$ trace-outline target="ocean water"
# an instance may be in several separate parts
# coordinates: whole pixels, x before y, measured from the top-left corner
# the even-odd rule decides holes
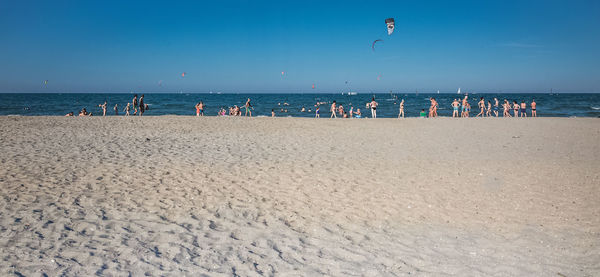
[[[202,100],[206,106],[204,115],[215,116],[220,108],[226,108],[234,105],[243,106],[248,97],[254,107],[253,116],[270,116],[273,109],[277,116],[314,117],[315,103],[326,102],[320,106],[321,117],[329,117],[329,106],[332,101],[342,104],[346,111],[351,107],[360,108],[364,116],[370,117],[370,111],[364,106],[374,96],[379,105],[377,111],[380,118],[398,117],[400,99],[405,99],[405,117],[417,117],[422,109],[428,110],[430,104],[429,97],[434,97],[439,101],[439,116],[452,116],[451,101],[464,96],[455,94],[398,93],[344,95],[340,94],[224,94],[149,93],[145,95],[145,103],[149,105],[149,110],[143,115],[195,115],[195,104]],[[113,105],[118,104],[119,116],[124,115],[123,110],[128,102],[132,101],[133,93],[28,93],[22,94],[6,93],[0,95],[0,115],[22,115],[26,116],[47,115],[62,116],[69,112],[77,113],[83,108],[95,115],[101,115],[102,111],[98,104],[108,101],[107,115],[114,116]],[[522,94],[512,93],[498,94],[486,93],[484,94],[470,94],[469,98],[472,108],[472,116],[478,113],[477,104],[480,97],[493,102],[493,98],[497,97],[501,103],[505,99],[518,102],[525,101],[528,105],[528,114],[530,111],[529,104],[534,98],[537,104],[538,117],[600,117],[600,94],[584,93],[579,94],[571,93],[544,94],[538,93]],[[306,112],[300,111],[305,106]]]

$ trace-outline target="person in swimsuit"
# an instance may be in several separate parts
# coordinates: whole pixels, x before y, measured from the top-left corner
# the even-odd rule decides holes
[[[495,117],[498,117],[499,113],[498,111],[499,109],[499,102],[497,98],[494,98],[495,103],[494,104],[494,111]]]
[[[138,98],[137,94],[134,94],[134,97],[132,101],[132,105],[134,109],[134,111],[133,115],[136,115],[138,111]]]
[[[275,113],[273,108],[271,112],[271,117],[275,117]]]
[[[534,99],[533,99],[531,103],[531,111],[532,109],[531,116],[533,117],[537,117],[536,107],[536,103]]]
[[[126,107],[125,107],[124,111],[126,114],[124,115],[129,116],[130,114],[130,108],[131,110],[130,106],[131,108],[130,104],[132,103],[127,103]]]
[[[361,113],[360,108],[357,108],[357,111],[355,113],[355,118],[362,118],[362,114]]]
[[[372,114],[372,118],[376,118],[377,116],[376,107],[377,109],[378,104],[375,100],[373,96],[371,103],[370,101],[371,112]]]
[[[492,108],[491,101],[488,101],[487,103],[486,116],[488,117],[492,116],[491,115]]]
[[[102,108],[103,114],[103,116],[106,116],[107,103],[106,101],[102,104],[97,105]]]
[[[115,115],[118,116],[118,104],[115,104],[114,109]]]
[[[353,114],[353,107],[352,105],[348,113],[348,117],[351,118],[352,118]]]
[[[404,99],[402,99],[399,105],[400,106],[399,109],[399,113],[398,118],[402,117],[403,118],[405,117],[404,108]]]
[[[522,101],[520,106],[521,110],[521,115],[519,116],[523,117],[527,117],[526,109],[526,105],[525,101]]]
[[[461,113],[461,117],[465,117],[467,116],[466,113],[468,95],[465,95],[464,99],[462,100]]]
[[[250,102],[250,98],[248,98],[246,103],[245,104],[245,116],[248,116],[248,113],[251,118],[252,114],[250,108],[252,108],[253,110],[253,108]]]
[[[338,107],[338,112],[341,118],[342,116],[343,118],[344,110],[343,105],[340,104]]]
[[[514,117],[519,117],[519,106],[517,102],[515,101],[513,101],[513,107],[512,105],[513,109]]]
[[[459,115],[458,110],[459,112],[459,101],[456,99],[454,99],[451,105],[453,109],[453,113],[452,117],[454,118],[458,116]]]
[[[196,112],[196,116],[199,117],[200,115],[200,106],[199,108],[200,103],[197,103],[195,106]]]
[[[480,113],[477,114],[476,117],[482,116],[482,117],[486,116],[484,114],[485,108],[485,104],[484,99],[485,98],[481,97],[479,103],[478,101],[478,106],[480,109]]]
[[[198,105],[199,105],[199,108],[200,116],[203,116],[204,114],[204,110],[205,106],[201,100]]]
[[[467,118],[470,117],[470,113],[471,107],[470,103],[467,102],[466,105],[466,110],[465,114]]]
[[[144,103],[144,95],[143,93],[139,99],[139,116],[142,116],[145,110],[146,106]]]
[[[510,114],[510,102],[509,104],[508,100],[504,99],[503,108],[503,116],[506,117],[511,117]]]
[[[331,117],[329,118],[337,118],[336,113],[336,101],[333,101],[333,102],[330,109],[331,113]]]
[[[67,117],[74,116],[74,113],[72,112],[68,113],[65,115]]]

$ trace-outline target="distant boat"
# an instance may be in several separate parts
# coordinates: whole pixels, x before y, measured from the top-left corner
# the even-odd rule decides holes
[[[441,91],[437,90],[437,94],[441,93],[439,92]]]
[[[357,95],[357,92],[348,92],[347,95]]]
[[[459,87],[458,90],[457,94],[461,94],[461,89]]]

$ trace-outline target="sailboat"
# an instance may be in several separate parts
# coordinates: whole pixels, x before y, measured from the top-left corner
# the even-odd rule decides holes
[[[458,88],[457,94],[461,94],[461,90],[462,89]]]

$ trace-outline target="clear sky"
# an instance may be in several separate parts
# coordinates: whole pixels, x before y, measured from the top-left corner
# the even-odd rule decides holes
[[[491,91],[544,92],[550,89],[567,92],[600,92],[600,1],[282,1],[54,1],[0,0],[0,92],[171,92],[175,91],[196,92],[292,92],[389,91],[440,90],[447,93],[458,89],[482,92]],[[392,36],[387,35],[385,21],[389,16],[395,18],[396,29]],[[373,52],[370,44],[377,39],[382,39]]]

